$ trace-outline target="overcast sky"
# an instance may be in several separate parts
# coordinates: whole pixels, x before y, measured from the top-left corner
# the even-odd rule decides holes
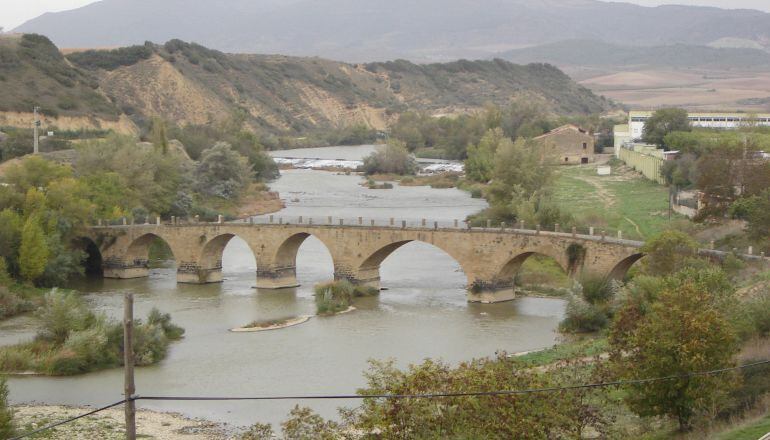
[[[72,9],[94,2],[94,0],[0,0],[0,27],[4,27],[6,31],[10,30],[28,20],[47,12],[58,11]],[[654,6],[662,4],[680,4],[713,6],[727,8],[747,8],[763,10],[770,13],[770,0],[625,0],[626,2],[635,3],[647,6]]]

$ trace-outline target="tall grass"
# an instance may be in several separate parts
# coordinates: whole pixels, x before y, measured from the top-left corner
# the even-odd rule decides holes
[[[316,311],[318,315],[323,316],[332,315],[346,310],[352,305],[354,298],[372,296],[376,295],[380,292],[375,287],[354,285],[346,280],[341,280],[320,284],[315,287],[315,291]]]

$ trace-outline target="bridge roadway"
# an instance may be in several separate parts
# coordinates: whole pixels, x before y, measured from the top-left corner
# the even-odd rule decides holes
[[[163,223],[158,219],[155,224],[95,226],[89,229],[88,238],[99,252],[104,277],[124,279],[148,276],[148,257],[150,244],[157,239],[163,240],[171,249],[177,264],[177,281],[181,283],[214,283],[222,281],[222,254],[229,241],[236,236],[244,240],[253,252],[257,263],[256,284],[259,289],[277,289],[297,287],[296,258],[300,245],[311,235],[319,239],[327,248],[334,262],[334,278],[380,288],[379,266],[389,255],[402,246],[413,241],[428,243],[444,251],[458,262],[467,276],[468,301],[490,303],[510,300],[515,297],[514,277],[525,260],[535,254],[551,257],[570,275],[585,273],[615,279],[621,279],[631,266],[643,256],[639,249],[643,242],[606,237],[602,235],[583,235],[575,233],[505,228],[467,228],[455,223],[390,221],[383,225],[361,219],[350,221],[326,217],[323,224],[314,224],[312,218],[276,219],[271,216],[246,222],[187,223],[172,219],[172,223]]]

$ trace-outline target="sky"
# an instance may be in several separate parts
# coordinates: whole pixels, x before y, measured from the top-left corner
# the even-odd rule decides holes
[[[94,2],[94,0],[0,0],[0,27],[10,30],[28,20],[47,12],[59,11],[73,9]],[[762,10],[770,12],[770,0],[652,0],[624,0],[628,2],[648,6],[654,6],[662,4],[678,4],[712,6],[727,8],[745,8]]]

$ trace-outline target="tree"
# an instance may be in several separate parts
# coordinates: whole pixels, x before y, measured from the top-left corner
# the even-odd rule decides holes
[[[681,432],[692,429],[693,419],[717,408],[723,403],[734,380],[731,374],[687,376],[691,373],[731,367],[739,348],[738,339],[728,318],[734,305],[734,290],[723,273],[712,269],[698,271],[690,269],[668,278],[647,312],[637,316],[637,320],[629,325],[627,312],[619,314],[610,336],[611,352],[611,366],[620,379],[639,379],[656,377],[683,376],[675,379],[628,385],[627,402],[632,410],[641,416],[670,416],[677,419]],[[622,325],[618,325],[619,320],[625,320]]]
[[[465,171],[466,175],[470,180],[482,183],[487,183],[492,179],[492,175],[495,165],[495,154],[499,146],[505,137],[500,128],[489,129],[478,145],[471,145],[468,147],[467,158],[465,161]]]
[[[8,270],[11,275],[18,275],[18,256],[21,240],[22,230],[24,223],[20,215],[16,212],[10,209],[5,209],[0,212],[0,259],[4,259],[7,266]]]
[[[685,131],[691,131],[687,110],[676,108],[668,108],[655,111],[645,124],[642,138],[645,142],[663,147],[667,147],[664,140],[667,134],[674,132]]]
[[[6,380],[4,376],[0,376],[0,439],[5,439],[9,438],[15,434],[15,428],[13,422],[13,412],[8,406],[8,395],[9,391],[7,385]]]
[[[151,127],[149,137],[150,142],[164,154],[164,155],[168,153],[169,142],[167,134],[167,125],[165,121],[157,116],[151,119]]]
[[[770,188],[763,191],[760,195],[749,198],[750,202],[746,216],[748,223],[749,234],[756,239],[761,240],[767,240],[770,236]]]
[[[364,164],[363,166],[365,173],[369,175],[377,173],[389,173],[401,175],[415,174],[417,167],[416,162],[407,149],[404,143],[396,140],[392,140],[383,148],[381,148],[364,158]]]
[[[236,200],[242,193],[253,179],[253,174],[246,158],[231,148],[230,143],[218,142],[212,147],[204,151],[195,172],[197,190],[202,193],[211,196],[219,197],[230,200]]]
[[[656,236],[648,240],[640,250],[646,256],[642,263],[643,270],[646,274],[660,276],[671,274],[677,272],[685,267],[690,263],[691,259],[697,256],[698,244],[691,238],[687,235],[679,231],[670,230],[662,232]]]
[[[19,253],[19,268],[20,274],[26,281],[31,282],[35,280],[42,275],[48,262],[49,252],[46,241],[46,237],[40,224],[40,219],[36,214],[28,217],[22,230],[21,241]]]

